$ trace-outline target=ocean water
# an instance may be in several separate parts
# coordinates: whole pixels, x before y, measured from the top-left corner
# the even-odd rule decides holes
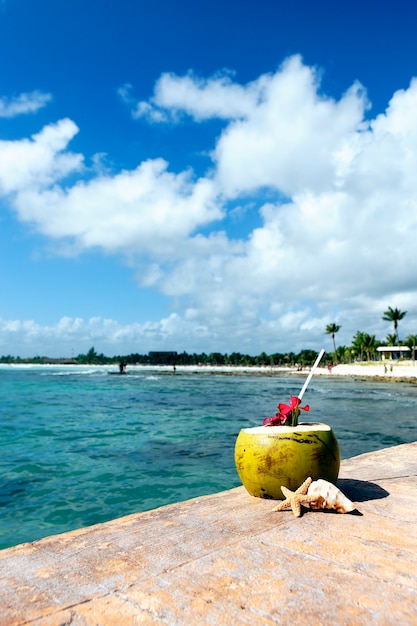
[[[182,500],[231,488],[240,484],[234,465],[234,444],[240,428],[261,425],[264,417],[275,414],[277,404],[300,391],[306,375],[269,376],[202,374],[140,369],[127,376],[109,375],[110,367],[24,367],[0,366],[0,548],[85,526]],[[406,383],[359,381],[347,378],[317,377],[312,380],[303,399],[312,406],[305,421],[322,421],[331,425],[337,437],[343,458],[386,447],[417,440],[417,387]]]

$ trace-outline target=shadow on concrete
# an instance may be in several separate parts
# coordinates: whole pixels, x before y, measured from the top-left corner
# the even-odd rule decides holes
[[[382,499],[388,496],[389,492],[372,482],[353,479],[339,479],[337,482],[337,487],[351,500],[355,502],[362,502],[370,500]]]

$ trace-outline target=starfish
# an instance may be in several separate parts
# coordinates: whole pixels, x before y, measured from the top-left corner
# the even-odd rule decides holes
[[[314,503],[318,500],[318,495],[308,495],[308,489],[313,480],[309,476],[298,489],[294,492],[284,486],[280,487],[285,497],[285,500],[279,503],[272,511],[278,511],[287,510],[291,508],[295,517],[301,517],[301,505],[302,505],[308,508],[310,503]]]

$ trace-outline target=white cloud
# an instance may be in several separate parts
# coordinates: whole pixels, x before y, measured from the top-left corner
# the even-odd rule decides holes
[[[127,104],[132,105],[132,116],[136,118],[145,117],[154,122],[163,122],[175,120],[185,114],[193,118],[197,121],[201,121],[215,117],[226,120],[247,117],[263,99],[265,87],[270,79],[266,76],[262,76],[257,80],[244,87],[232,82],[231,76],[225,73],[208,79],[204,79],[190,73],[182,77],[177,76],[171,73],[165,73],[158,80],[155,86],[154,95],[149,102],[135,102],[130,93],[133,86],[127,85],[118,91]]]
[[[48,93],[43,93],[36,90],[29,93],[23,93],[13,98],[1,97],[0,100],[0,118],[11,118],[19,115],[35,113],[40,109],[47,105],[52,99],[52,95]]]
[[[0,141],[0,193],[7,194],[12,193],[19,194],[29,190],[36,191],[56,182],[71,173],[82,171],[83,156],[79,154],[74,154],[66,150],[68,142],[79,132],[77,127],[70,119],[64,119],[57,123],[47,126],[40,132],[27,139],[12,141]],[[25,219],[24,214],[20,218]]]
[[[175,248],[197,228],[221,218],[222,214],[213,198],[212,185],[209,180],[193,180],[187,171],[177,175],[167,172],[167,162],[159,159],[144,162],[135,170],[122,172],[114,176],[100,176],[87,182],[81,181],[68,189],[58,186],[40,191],[35,188],[26,189],[17,195],[14,205],[21,219],[36,224],[40,232],[55,239],[69,237],[74,239],[76,248],[80,250],[97,247],[111,252],[151,254],[163,259],[175,253]]]
[[[244,120],[232,121],[225,130],[216,145],[213,156],[217,169],[217,176],[222,187],[228,195],[233,196],[252,191],[264,186],[272,187],[289,196],[308,190],[318,192],[325,190],[336,184],[335,175],[340,171],[338,155],[363,128],[363,114],[367,105],[363,91],[359,85],[355,85],[337,102],[320,94],[316,73],[313,69],[305,67],[299,58],[295,57],[286,62],[280,71],[270,77],[264,86],[264,97]]]
[[[347,344],[358,328],[384,337],[391,329],[380,318],[389,304],[410,311],[403,322],[404,334],[416,331],[417,318],[413,308],[417,293],[414,273],[417,218],[417,80],[412,80],[409,87],[395,93],[385,112],[370,120],[365,92],[359,84],[352,85],[338,101],[322,93],[317,72],[293,56],[273,74],[264,75],[247,85],[238,85],[229,75],[203,80],[190,74],[185,77],[162,75],[149,102],[139,103],[145,114],[173,120],[185,114],[197,121],[217,116],[225,121],[223,130],[206,149],[211,150],[212,164],[205,177],[196,178],[191,170],[173,173],[164,158],[144,161],[135,170],[100,174],[86,180],[82,173],[82,155],[71,154],[66,147],[78,128],[69,119],[48,127],[30,140],[0,143],[0,184],[4,192],[13,192],[12,204],[21,220],[35,224],[38,230],[55,241],[71,240],[76,251],[97,248],[126,255],[132,268],[140,267],[140,284],[153,287],[174,299],[176,314],[138,329],[161,346],[171,339],[181,346],[196,345],[200,338],[221,350],[298,349],[322,345],[324,325],[335,320],[342,325],[340,341]],[[230,201],[238,198],[241,206],[264,196],[265,189],[273,190],[280,200],[258,201],[259,223],[237,239],[227,219]],[[81,172],[74,184],[64,186],[61,177]],[[120,95],[138,110],[128,85]],[[126,331],[118,327],[119,337]]]

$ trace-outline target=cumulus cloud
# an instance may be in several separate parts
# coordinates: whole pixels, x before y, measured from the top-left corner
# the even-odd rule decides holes
[[[30,189],[34,192],[42,190],[71,173],[82,171],[83,156],[79,154],[74,154],[66,150],[68,143],[77,133],[78,129],[74,122],[68,119],[64,119],[57,123],[49,125],[29,139],[17,140],[0,140],[0,193],[7,194],[13,193],[19,195]],[[24,220],[26,215],[19,216]]]
[[[48,93],[43,93],[36,90],[29,93],[23,93],[15,97],[11,98],[4,97],[0,98],[0,117],[5,118],[12,118],[19,115],[35,113],[40,109],[47,105],[52,99],[52,95]]]
[[[153,122],[160,122],[175,121],[186,115],[198,121],[216,118],[227,120],[241,118],[246,118],[263,99],[265,87],[270,79],[266,76],[262,76],[257,80],[245,86],[234,83],[229,73],[225,73],[206,79],[200,77],[190,72],[185,76],[181,77],[171,73],[164,73],[158,80],[155,86],[154,94],[150,101],[135,101],[131,94],[133,87],[129,84],[123,86],[118,92],[124,102],[131,107],[132,117],[136,119],[144,117]]]
[[[412,312],[417,292],[414,275],[417,202],[417,80],[394,94],[385,111],[372,118],[365,90],[360,84],[346,85],[346,92],[337,100],[322,93],[318,72],[296,56],[286,61],[276,72],[263,75],[247,85],[238,84],[229,73],[204,80],[190,73],[182,77],[164,73],[158,81],[149,102],[134,102],[130,84],[119,92],[138,117],[163,121],[222,119],[225,126],[205,149],[211,153],[211,166],[204,176],[197,178],[191,169],[175,173],[163,158],[145,161],[132,170],[111,174],[107,172],[85,179],[82,172],[83,156],[70,153],[67,145],[78,129],[69,119],[47,127],[29,140],[0,143],[0,183],[3,193],[12,194],[12,205],[20,220],[35,224],[38,230],[55,241],[71,240],[76,251],[98,247],[107,252],[125,253],[142,286],[156,288],[173,300],[176,314],[139,330],[164,344],[167,337],[192,338],[202,337],[218,348],[252,350],[280,344],[284,350],[321,345],[325,324],[335,321],[342,324],[346,344],[358,329],[384,334],[389,331],[380,318],[389,304],[410,311],[404,321],[404,332],[415,332],[416,315]],[[230,217],[237,202],[257,207],[257,224],[248,226],[245,234],[236,238]],[[69,173],[80,175],[71,186],[60,181]]]
[[[213,197],[211,181],[205,179],[194,181],[187,171],[176,175],[167,171],[167,163],[161,159],[145,161],[135,170],[122,172],[114,176],[101,176],[87,182],[81,181],[69,188],[55,186],[51,189],[39,190],[35,188],[26,189],[17,195],[14,205],[21,219],[36,224],[40,232],[55,239],[68,237],[73,239],[78,250],[100,247],[107,252],[132,253],[156,255],[165,258],[174,252],[179,242],[185,239],[197,228],[221,218],[222,214]]]
[[[363,114],[367,104],[363,89],[358,85],[353,85],[338,102],[319,94],[316,72],[304,66],[297,57],[285,63],[280,72],[270,77],[264,87],[264,96],[246,119],[232,121],[217,142],[213,155],[217,170],[217,175],[223,189],[232,197],[265,186],[273,187],[290,197],[307,189],[318,193],[336,184],[336,176],[340,171],[340,153],[344,151],[352,136],[356,136],[363,129]]]

